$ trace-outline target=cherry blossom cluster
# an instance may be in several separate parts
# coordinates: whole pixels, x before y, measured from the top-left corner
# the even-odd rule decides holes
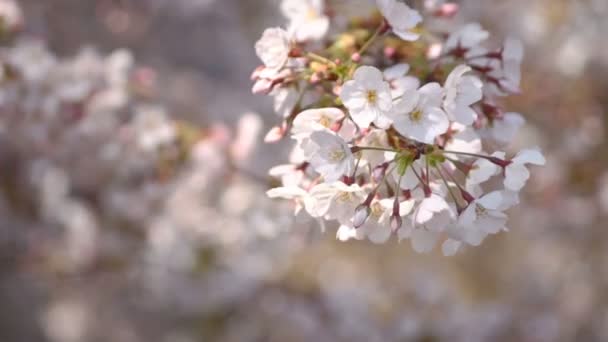
[[[378,12],[367,18],[344,20],[322,0],[284,0],[280,7],[288,22],[286,30],[280,27],[266,29],[254,48],[263,63],[253,74],[253,92],[273,96],[276,112],[283,120],[266,135],[266,142],[274,142],[289,136],[296,142],[288,164],[277,166],[270,173],[281,180],[282,185],[269,191],[269,197],[291,199],[296,205],[296,214],[305,213],[325,223],[331,221],[338,222],[337,238],[344,241],[354,239],[383,243],[395,235],[401,240],[409,239],[417,252],[429,252],[440,242],[445,255],[453,255],[464,245],[478,246],[487,236],[507,230],[506,210],[519,203],[519,193],[530,177],[529,165],[543,165],[546,161],[538,148],[525,149],[510,155],[504,152],[525,121],[520,114],[503,110],[501,98],[519,93],[523,48],[519,41],[508,37],[500,47],[488,43],[489,33],[475,22],[449,32],[434,32],[423,25],[424,20],[452,17],[459,8],[454,4],[429,5],[419,12],[398,0],[377,0]]]

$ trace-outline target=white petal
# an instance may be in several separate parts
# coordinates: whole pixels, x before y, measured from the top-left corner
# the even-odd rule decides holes
[[[294,187],[282,187],[274,188],[270,190],[266,193],[269,198],[276,198],[293,199],[309,195],[306,191],[301,188],[293,186]]]
[[[523,150],[519,152],[515,158],[513,158],[513,163],[524,164],[545,165],[546,160],[542,154],[539,149],[526,149],[528,150]]]
[[[397,64],[384,70],[384,76],[386,80],[394,80],[400,78],[404,76],[408,73],[410,68],[409,64],[405,63],[400,63],[402,64]]]
[[[377,244],[381,244],[386,243],[389,239],[392,233],[390,226],[386,225],[375,225],[373,228],[368,231],[368,237],[370,241]]]
[[[484,196],[477,201],[478,203],[486,209],[492,210],[496,210],[500,207],[503,202],[503,192],[501,191],[496,191],[489,193]]]
[[[462,245],[463,244],[459,241],[450,239],[447,239],[442,245],[442,251],[445,257],[446,256],[454,256],[459,250]]]
[[[459,123],[464,125],[469,126],[473,124],[477,118],[477,113],[470,107],[466,105],[462,106],[462,105],[456,107],[453,112],[454,120]]]
[[[439,83],[433,82],[434,83],[429,83],[421,87],[418,91],[422,96],[421,106],[426,107],[441,107],[443,95],[443,89]]]
[[[341,225],[337,231],[336,236],[337,239],[341,241],[345,242],[349,240],[354,239],[357,237],[357,230],[354,228],[350,226],[345,225]]]
[[[353,79],[365,86],[371,85],[374,89],[376,85],[384,83],[383,79],[383,75],[381,71],[375,67],[369,66],[361,66],[354,72]]]
[[[506,189],[512,191],[516,192],[521,190],[525,185],[530,176],[529,172],[525,166],[520,164],[512,164],[507,166],[505,172],[505,177],[504,184]]]

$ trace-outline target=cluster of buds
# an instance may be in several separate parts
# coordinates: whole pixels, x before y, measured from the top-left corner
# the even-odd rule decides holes
[[[296,143],[288,164],[272,168],[271,175],[281,179],[282,186],[268,191],[269,197],[293,200],[296,204],[296,214],[303,212],[322,221],[338,221],[337,237],[341,240],[368,239],[375,243],[385,243],[395,234],[399,240],[410,239],[416,252],[429,252],[441,241],[444,254],[453,255],[464,245],[478,245],[489,235],[506,230],[507,216],[504,211],[519,203],[519,193],[530,177],[528,164],[542,165],[546,162],[538,148],[522,150],[514,156],[508,156],[503,151],[524,123],[522,115],[502,110],[499,99],[519,92],[523,49],[519,40],[507,39],[502,46],[492,49],[486,45],[490,33],[474,22],[450,33],[429,31],[422,25],[424,16],[450,18],[458,8],[453,4],[444,4],[439,8],[428,8],[422,13],[397,0],[377,0],[378,11],[368,18],[355,18],[337,32],[332,32],[330,23],[339,22],[337,15],[322,0],[284,0],[281,7],[289,22],[288,29],[268,28],[256,45],[256,52],[264,64],[254,72],[254,93],[263,93],[274,97],[275,109],[283,121],[266,135],[266,142],[274,142],[290,135]]]

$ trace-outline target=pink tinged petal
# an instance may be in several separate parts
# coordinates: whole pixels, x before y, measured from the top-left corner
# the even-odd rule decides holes
[[[411,238],[412,246],[415,251],[419,253],[428,253],[432,251],[436,244],[438,239],[438,234],[434,232],[429,231],[425,229],[415,229],[412,233]]]
[[[504,184],[507,189],[513,191],[520,191],[525,185],[530,176],[529,172],[525,166],[520,164],[512,164],[507,166],[505,172],[505,177]]]
[[[531,164],[540,166],[545,165],[546,161],[545,157],[542,154],[539,149],[530,149],[526,150],[523,150],[519,152],[515,158],[513,158],[513,162],[519,164]]]
[[[442,251],[445,257],[446,256],[454,256],[458,252],[462,245],[463,244],[459,241],[451,239],[447,239],[442,245]]]
[[[265,135],[264,140],[265,143],[274,143],[279,141],[284,137],[286,132],[284,128],[279,126],[275,126]]]

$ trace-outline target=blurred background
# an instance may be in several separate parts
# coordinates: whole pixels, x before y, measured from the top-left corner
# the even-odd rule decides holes
[[[289,145],[261,145],[263,133],[277,121],[268,98],[252,95],[249,76],[259,63],[252,47],[265,27],[284,25],[276,0],[1,0],[0,111],[0,342],[19,342],[356,341],[608,341],[608,189],[608,49],[604,48],[608,27],[608,0],[548,0],[456,1],[462,6],[455,23],[478,21],[500,41],[509,34],[526,42],[522,95],[508,99],[510,110],[522,112],[529,122],[513,146],[541,146],[549,160],[546,168],[536,169],[522,205],[511,211],[508,233],[490,237],[481,247],[468,249],[451,258],[413,253],[408,243],[377,246],[367,242],[336,243],[333,232],[322,234],[315,223],[294,221],[289,204],[268,200],[264,193],[271,185],[265,171],[286,160]],[[329,0],[341,13],[364,12],[374,4],[370,0]]]

